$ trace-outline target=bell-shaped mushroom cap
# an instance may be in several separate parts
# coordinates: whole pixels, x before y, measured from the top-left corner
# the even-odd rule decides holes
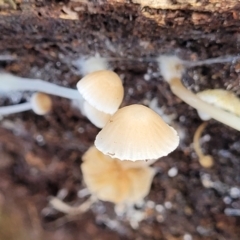
[[[84,101],[83,106],[83,110],[85,115],[95,126],[99,128],[103,128],[106,124],[111,116],[111,115],[100,111],[95,108],[88,103],[89,102]]]
[[[111,71],[107,70],[100,70],[102,71],[97,71],[89,74],[84,77],[77,83],[77,87],[83,98],[92,106],[98,110],[108,114],[112,114],[116,112],[120,105],[123,99],[124,93],[123,85],[121,80],[117,74]]]
[[[40,115],[44,115],[51,111],[52,107],[52,101],[50,97],[46,94],[38,92],[33,94],[30,101],[31,103],[32,109],[36,114]]]
[[[142,105],[136,105],[131,105],[120,109],[112,116],[104,128],[99,133],[96,137],[95,144],[98,150],[109,156],[124,160],[126,159],[134,161],[138,160],[157,159],[168,154],[174,150],[175,150],[179,143],[179,138],[175,130],[164,122],[159,115],[152,110]]]
[[[125,202],[130,203],[135,203],[143,199],[148,193],[150,189],[153,177],[154,177],[155,171],[154,169],[148,166],[129,168],[125,166],[125,161],[121,161],[110,157],[105,155],[99,151],[93,146],[82,156],[83,162],[81,166],[82,171],[84,180],[90,192],[94,195],[99,199],[104,201],[108,201],[112,202],[116,204]]]

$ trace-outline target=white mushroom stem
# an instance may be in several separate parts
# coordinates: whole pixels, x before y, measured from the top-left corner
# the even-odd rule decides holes
[[[32,106],[30,102],[26,102],[28,103],[23,103],[15,105],[10,106],[0,107],[0,116],[12,114],[22,112],[27,111],[32,109]]]
[[[59,86],[39,79],[29,79],[20,77],[5,73],[0,73],[0,90],[3,91],[36,91],[45,93],[62,97],[70,99],[79,99],[81,98],[79,93],[77,90]]]
[[[185,87],[182,83],[180,78],[172,78],[169,82],[171,90],[173,93],[189,105],[198,110],[204,112],[210,116],[210,117],[231,127],[239,131],[240,131],[240,118],[235,115],[220,109],[203,101]]]
[[[73,215],[75,215],[83,213],[89,210],[91,206],[95,201],[96,203],[96,198],[92,196],[89,198],[84,202],[80,205],[76,207],[71,206],[65,203],[61,200],[59,198],[53,197],[50,200],[50,204],[54,209],[66,214]]]

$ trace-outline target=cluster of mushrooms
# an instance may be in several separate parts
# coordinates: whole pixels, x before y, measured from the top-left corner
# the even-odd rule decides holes
[[[122,82],[117,74],[108,70],[104,70],[90,73],[78,82],[77,88],[83,99],[83,112],[91,122],[102,129],[96,137],[94,145],[83,156],[83,162],[81,166],[85,182],[91,193],[101,200],[110,201],[117,204],[128,203],[136,203],[141,200],[148,194],[155,171],[148,164],[162,156],[166,156],[178,146],[179,142],[179,138],[176,131],[162,120],[161,117],[152,110],[142,105],[137,104],[124,107],[119,109],[123,99],[124,93]]]
[[[112,71],[108,70],[99,70],[91,73],[82,78],[77,84],[77,90],[64,88],[57,86],[37,80],[32,80],[22,79],[15,76],[4,73],[1,78],[0,84],[5,91],[15,90],[26,90],[39,91],[46,89],[44,94],[38,92],[33,94],[29,103],[26,103],[0,108],[0,114],[4,114],[16,113],[17,106],[22,110],[27,110],[31,109],[36,113],[42,115],[47,113],[51,108],[51,103],[50,99],[46,93],[56,94],[73,99],[77,100],[83,114],[96,126],[102,129],[96,137],[95,144],[82,157],[83,162],[81,167],[85,183],[92,196],[100,200],[108,201],[118,204],[135,204],[142,200],[148,193],[155,173],[155,168],[148,166],[159,158],[167,155],[177,147],[179,143],[179,138],[176,131],[164,122],[159,115],[149,108],[138,104],[123,107],[119,109],[124,96],[124,89],[120,77]],[[54,205],[57,201],[52,199],[50,204]]]
[[[94,143],[83,156],[81,167],[85,183],[91,194],[96,199],[113,202],[115,204],[135,204],[142,200],[148,193],[156,170],[150,166],[153,162],[175,150],[179,143],[179,137],[176,131],[162,120],[160,116],[148,107],[137,104],[123,107],[119,109],[124,96],[124,91],[121,79],[117,74],[109,70],[98,70],[86,75],[77,84],[76,90],[63,87],[39,80],[25,79],[5,73],[0,73],[0,91],[19,91],[26,90],[35,91],[31,98],[30,102],[6,107],[0,107],[0,116],[32,109],[36,114],[43,115],[49,112],[52,106],[51,98],[47,94],[59,95],[58,96],[77,100],[82,113],[96,126],[103,129],[97,135]],[[200,116],[205,120],[213,118],[240,131],[239,100],[234,94],[224,90],[209,90],[195,94],[186,89],[181,82],[182,75],[187,65],[186,62],[174,56],[162,56],[157,60],[163,77],[169,84],[172,92],[188,104],[198,110]],[[54,197],[50,203],[57,209],[61,211],[67,207]],[[198,139],[206,125],[203,125],[195,138]],[[204,156],[199,149],[199,155]],[[206,166],[212,165],[207,162]]]

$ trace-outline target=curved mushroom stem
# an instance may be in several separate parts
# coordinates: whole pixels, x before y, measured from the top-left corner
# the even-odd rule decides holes
[[[95,201],[96,203],[96,198],[92,196],[87,199],[87,200],[77,207],[73,207],[65,203],[61,200],[59,198],[53,197],[51,198],[50,202],[49,202],[52,207],[57,210],[61,212],[66,214],[73,215],[81,214],[89,210],[91,206]]]
[[[207,126],[207,122],[204,122],[198,127],[194,135],[193,142],[193,146],[195,151],[199,158],[199,162],[203,167],[208,168],[212,167],[214,163],[213,159],[211,155],[204,155],[201,148],[200,143],[200,138],[202,134],[202,133],[206,127]]]
[[[23,103],[15,105],[10,106],[0,107],[0,116],[5,115],[7,115],[21,112],[31,110],[32,108],[32,106],[30,102],[25,102],[27,103]]]
[[[235,115],[220,109],[209,104],[203,101],[193,93],[187,89],[186,88],[182,83],[180,78],[172,78],[169,82],[171,90],[173,93],[189,105],[196,109],[206,113],[207,114],[211,117],[239,131],[240,131],[240,118]]]
[[[0,73],[0,90],[3,91],[28,91],[26,90],[32,91],[36,91],[45,93],[62,97],[70,99],[79,99],[81,98],[79,93],[78,90],[68,88],[59,86],[39,79],[31,79],[23,78],[9,74],[5,73]]]

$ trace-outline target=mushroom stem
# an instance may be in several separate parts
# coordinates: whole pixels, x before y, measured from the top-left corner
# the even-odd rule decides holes
[[[216,120],[225,124],[239,131],[240,131],[240,118],[235,115],[215,107],[203,101],[185,87],[182,83],[180,78],[174,78],[174,77],[169,81],[168,81],[170,85],[171,91],[177,96],[189,105],[198,110],[202,111],[206,113],[212,118],[216,119]]]
[[[90,209],[91,205],[96,201],[96,198],[92,196],[87,199],[87,200],[77,207],[73,207],[65,203],[61,200],[59,198],[53,197],[51,198],[50,202],[49,202],[52,207],[57,210],[63,213],[71,215],[75,215],[83,213]]]
[[[21,112],[31,110],[32,108],[31,103],[29,102],[25,102],[27,103],[23,103],[15,105],[10,106],[0,107],[0,116],[5,115],[7,115]]]
[[[202,158],[204,155],[201,148],[200,143],[199,141],[202,134],[202,133],[206,127],[207,126],[207,122],[203,122],[197,129],[194,135],[193,142],[193,146],[195,151],[199,158]]]
[[[202,133],[206,127],[207,126],[207,122],[204,122],[198,127],[194,135],[193,142],[193,146],[195,151],[199,158],[199,162],[203,167],[208,168],[212,167],[214,163],[211,155],[204,155],[201,148],[200,143],[200,136],[201,138]]]
[[[5,73],[0,73],[0,87],[1,91],[28,91],[26,90],[33,91],[43,92],[45,93],[62,97],[70,99],[79,99],[81,98],[79,93],[77,90],[59,86],[39,79],[29,79],[20,77]]]

